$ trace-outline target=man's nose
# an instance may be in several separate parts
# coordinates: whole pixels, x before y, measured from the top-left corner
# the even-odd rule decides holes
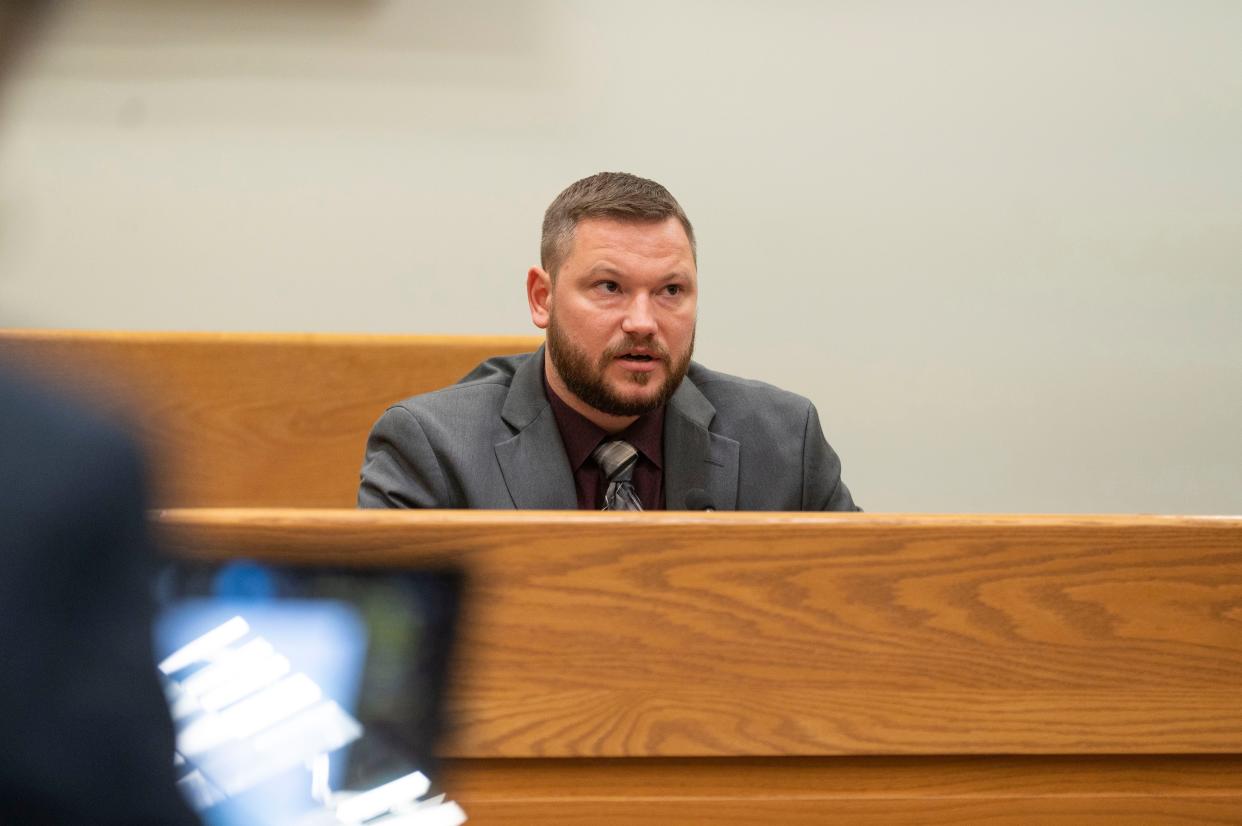
[[[645,336],[654,335],[657,329],[657,324],[649,296],[642,294],[635,296],[628,306],[622,322],[622,329],[625,333],[636,336]]]

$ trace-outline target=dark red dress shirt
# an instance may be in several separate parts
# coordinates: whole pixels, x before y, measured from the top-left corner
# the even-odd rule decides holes
[[[661,510],[665,508],[663,485],[662,446],[664,406],[642,415],[625,430],[612,436],[567,405],[548,385],[545,378],[544,387],[558,427],[574,477],[579,509],[598,510],[602,508],[606,486],[602,471],[590,457],[595,448],[606,439],[622,439],[638,449],[639,458],[632,476],[632,483],[644,510]]]

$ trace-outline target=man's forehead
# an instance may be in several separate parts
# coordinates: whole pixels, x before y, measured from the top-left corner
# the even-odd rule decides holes
[[[634,221],[602,217],[590,217],[579,221],[575,228],[569,259],[595,259],[599,254],[618,255],[625,258],[682,261],[678,268],[694,272],[693,254],[688,237],[680,222],[674,217],[656,221]],[[594,261],[580,260],[576,263],[592,268]]]

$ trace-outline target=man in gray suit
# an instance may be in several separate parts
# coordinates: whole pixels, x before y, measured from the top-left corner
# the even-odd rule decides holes
[[[694,231],[681,206],[661,184],[624,173],[600,173],[572,184],[551,203],[544,217],[540,267],[529,269],[526,286],[532,322],[546,332],[546,344],[534,353],[488,359],[454,386],[394,403],[379,419],[368,439],[358,499],[360,507],[574,509],[857,510],[841,475],[839,458],[825,440],[815,407],[806,399],[763,383],[717,373],[692,361],[698,289]]]

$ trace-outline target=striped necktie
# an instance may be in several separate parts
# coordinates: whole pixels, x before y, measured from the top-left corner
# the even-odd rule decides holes
[[[591,454],[592,458],[602,470],[608,483],[604,499],[603,510],[634,511],[644,510],[631,481],[632,474],[638,458],[638,451],[630,443],[620,440],[602,442]]]

